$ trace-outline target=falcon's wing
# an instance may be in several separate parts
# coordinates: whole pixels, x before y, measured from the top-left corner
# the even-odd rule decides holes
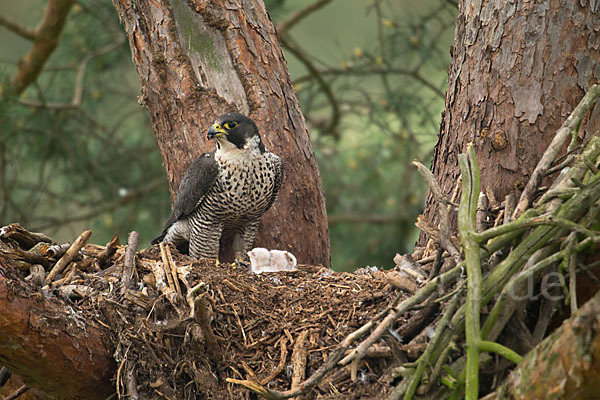
[[[192,213],[201,199],[213,185],[218,175],[218,165],[214,157],[214,151],[209,153],[204,153],[193,162],[188,169],[179,187],[173,209],[168,219],[160,236],[154,239],[151,243],[155,244],[159,242],[163,239],[171,225],[180,219],[187,216]]]
[[[275,179],[273,192],[269,201],[267,208],[267,211],[271,207],[276,200],[280,191],[283,182],[284,174],[284,167],[283,162],[280,157],[272,153],[268,153],[272,159],[273,164],[275,171]]]

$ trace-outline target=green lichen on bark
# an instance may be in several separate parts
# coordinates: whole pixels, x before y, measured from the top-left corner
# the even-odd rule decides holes
[[[199,54],[211,68],[221,72],[221,67],[215,50],[213,37],[207,32],[202,30],[198,22],[199,17],[190,7],[185,0],[171,0],[173,12],[176,22],[176,26],[181,43],[182,48],[189,56],[191,52]]]

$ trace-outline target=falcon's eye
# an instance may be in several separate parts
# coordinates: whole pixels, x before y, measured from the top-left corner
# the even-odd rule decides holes
[[[230,130],[236,127],[237,127],[238,124],[239,123],[231,121],[233,122],[225,122],[223,125],[225,129]]]

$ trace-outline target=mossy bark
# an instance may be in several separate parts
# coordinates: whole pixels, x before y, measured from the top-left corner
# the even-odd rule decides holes
[[[524,359],[506,380],[496,394],[497,399],[590,399],[598,397],[598,382],[600,382],[600,315],[598,311],[600,307],[600,292],[590,300],[571,318],[565,321],[561,327],[526,355]]]

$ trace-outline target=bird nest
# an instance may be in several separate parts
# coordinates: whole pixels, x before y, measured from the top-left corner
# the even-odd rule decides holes
[[[430,307],[405,314],[389,329],[392,346],[375,345],[370,348],[353,377],[350,367],[335,367],[335,372],[320,376],[306,387],[301,386],[321,371],[334,350],[351,334],[385,311],[385,306],[404,299],[420,285],[408,275],[368,268],[352,273],[339,273],[320,266],[299,265],[297,271],[253,274],[245,264],[215,266],[215,261],[206,259],[195,260],[164,244],[134,254],[135,243],[119,246],[115,237],[106,247],[90,244],[84,247],[86,232],[74,244],[62,246],[63,250],[80,247],[48,282],[47,278],[67,254],[62,254],[59,246],[41,242],[30,251],[31,243],[23,239],[24,235],[34,235],[17,225],[6,226],[1,244],[4,258],[12,261],[15,268],[3,272],[19,282],[21,296],[41,292],[48,300],[70,306],[84,321],[95,321],[103,328],[116,364],[114,376],[115,391],[118,398],[137,394],[141,398],[193,399],[198,398],[229,399],[255,398],[252,393],[267,390],[274,393],[306,389],[308,398],[379,398],[390,389],[394,379],[393,368],[414,359],[420,354],[427,339],[421,332],[436,311]],[[38,265],[44,260],[46,276],[36,277],[34,265]],[[350,352],[347,345],[342,356]]]

